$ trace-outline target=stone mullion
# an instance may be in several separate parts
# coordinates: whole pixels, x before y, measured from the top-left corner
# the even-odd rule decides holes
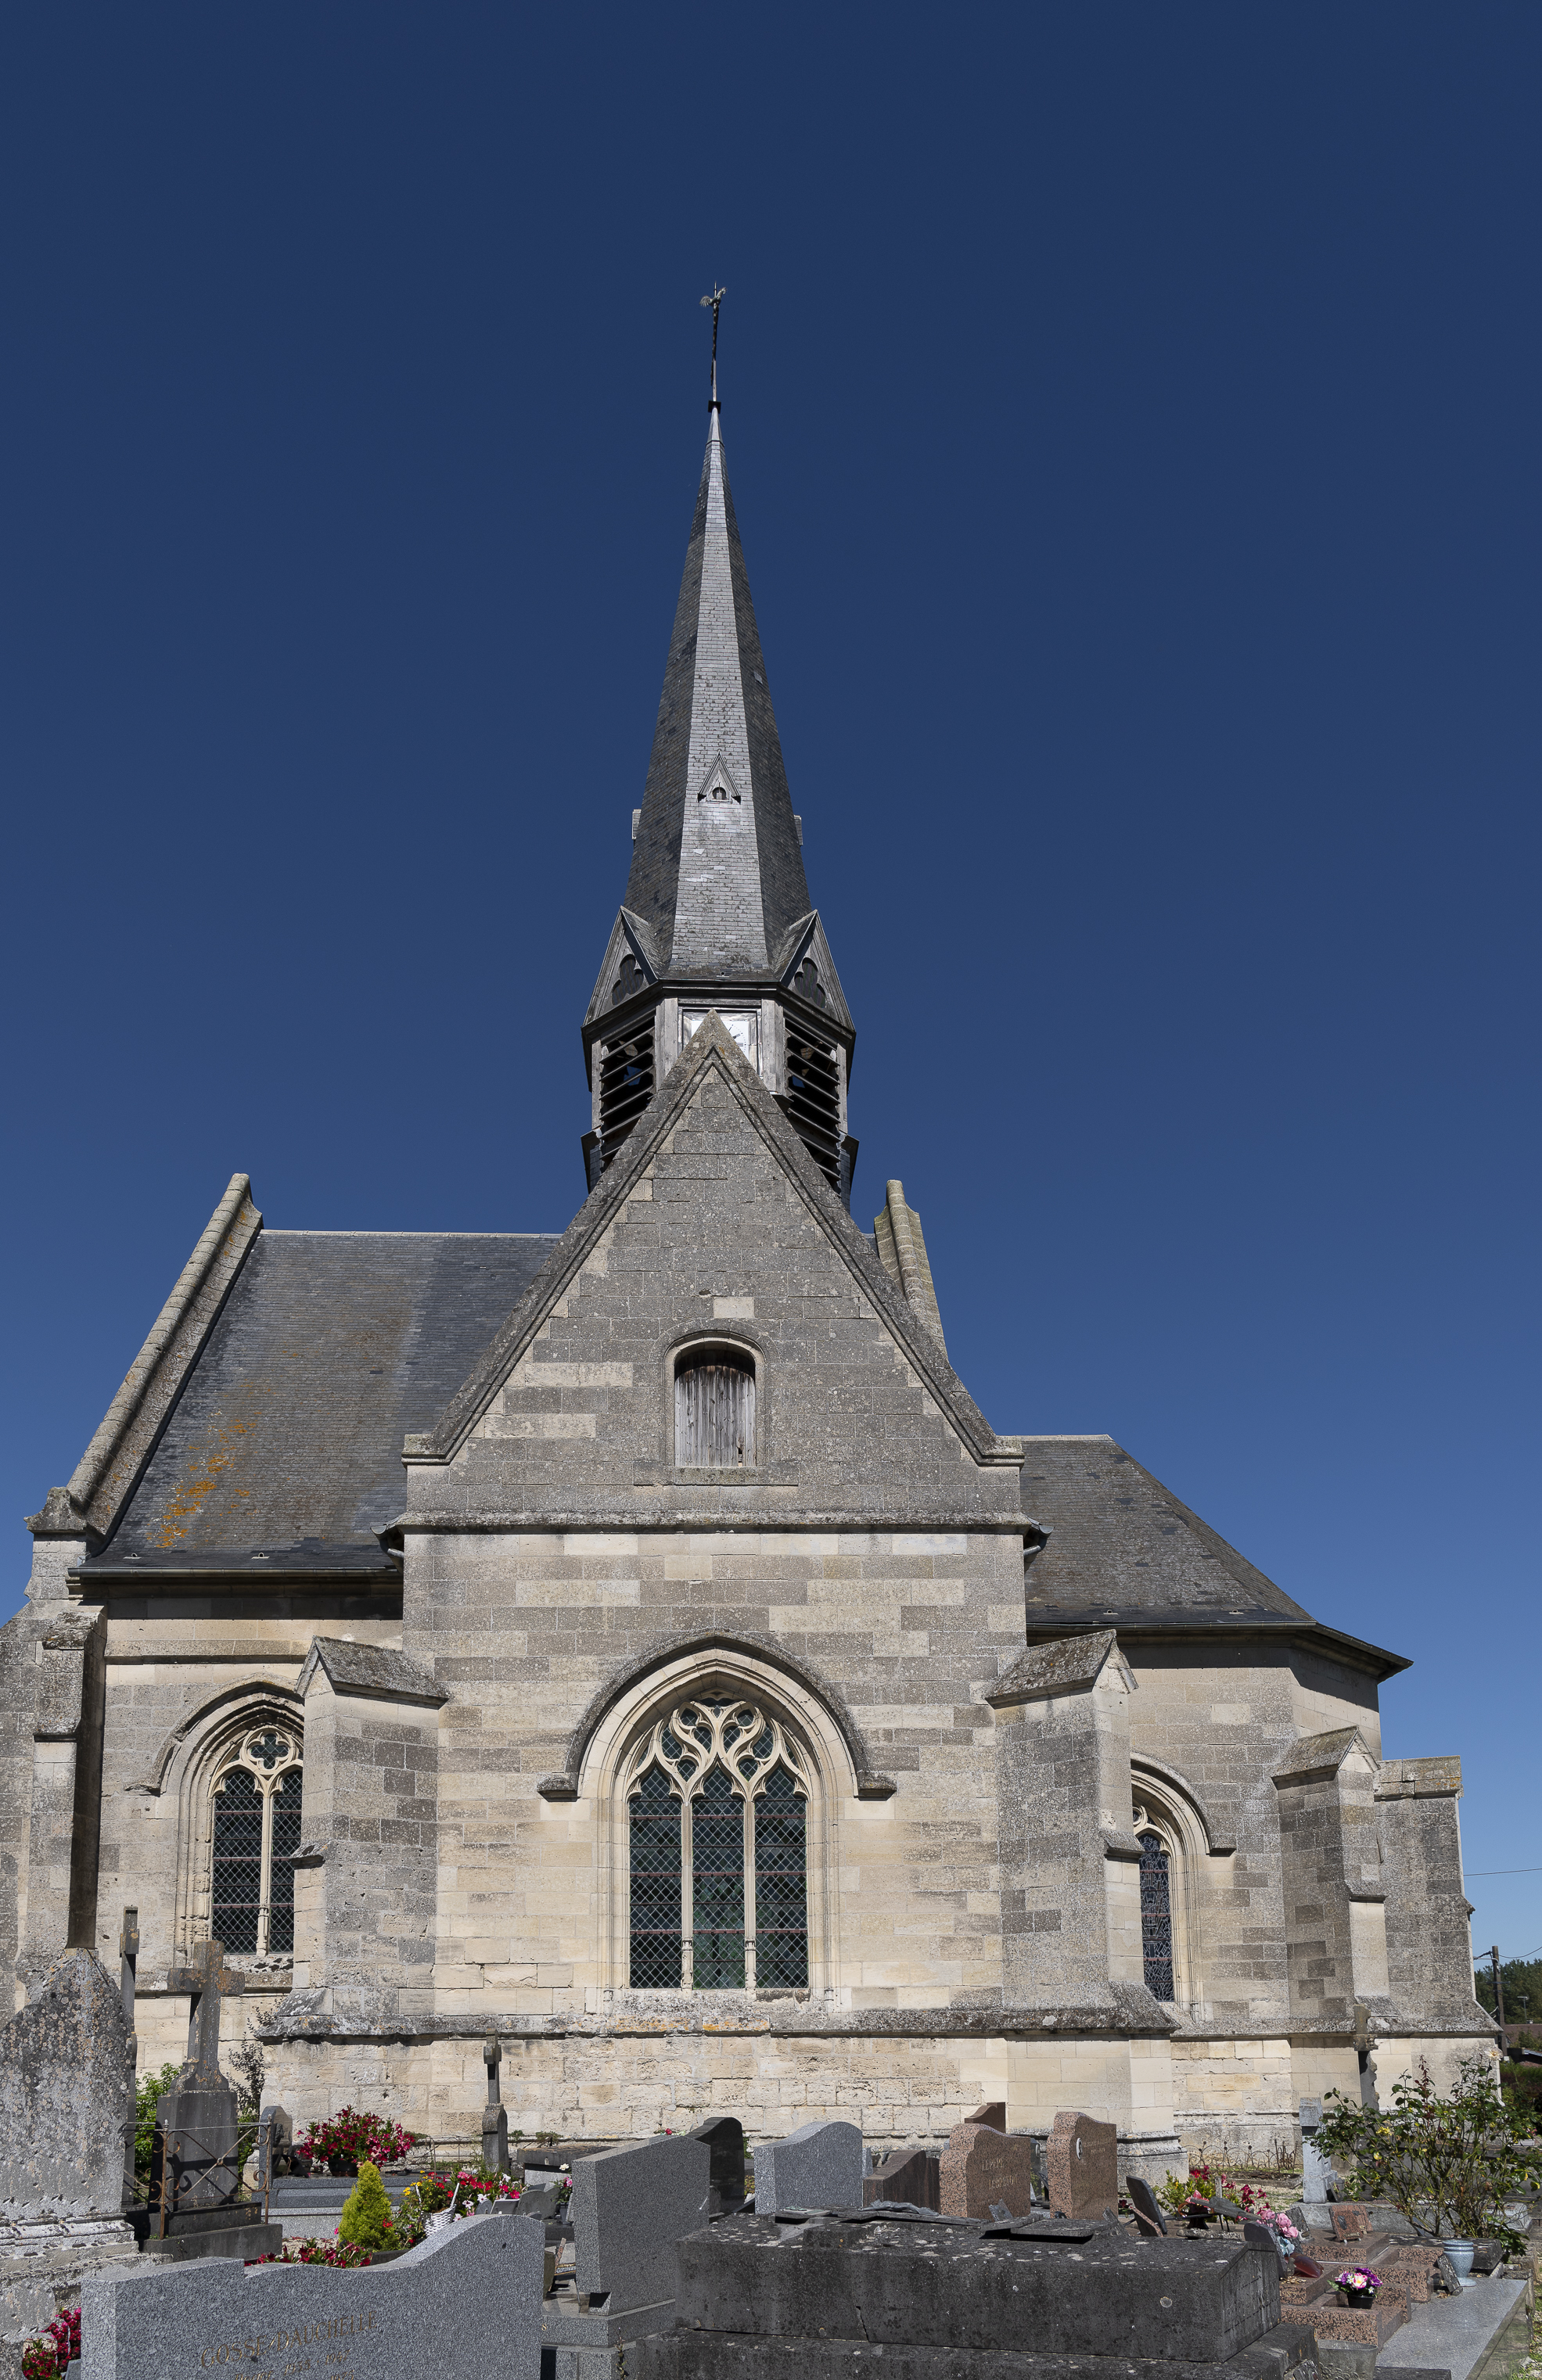
[[[273,1780],[258,1778],[262,1789],[262,1822],[260,1873],[260,1900],[256,1934],[257,1955],[266,1955],[269,1944],[272,1868]]]
[[[694,1849],[692,1817],[692,1795],[683,1790],[681,1836],[682,1887],[682,1988],[688,1991],[694,1988]]]
[[[756,1892],[754,1805],[752,1794],[747,1790],[743,1795],[744,1817],[743,1839],[744,1853],[745,1988],[756,1988]]]

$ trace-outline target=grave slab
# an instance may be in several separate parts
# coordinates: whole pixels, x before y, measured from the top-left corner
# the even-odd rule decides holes
[[[1026,2216],[1033,2205],[1033,2148],[1028,2134],[1008,2134],[983,2124],[966,2122],[954,2127],[939,2164],[940,2210],[945,2214],[974,2217],[987,2217],[998,2204],[1004,2205],[1012,2216]]]
[[[456,2361],[510,2380],[539,2380],[543,2250],[540,2228],[515,2215],[491,2214],[455,2224],[390,2265],[350,2271],[320,2266],[242,2265],[225,2260],[189,2269],[163,2267],[91,2275],[82,2292],[82,2380],[204,2380],[214,2366],[238,2369],[241,2380],[273,2380],[306,2366],[334,2380],[416,2380],[443,2362],[451,2340]]]
[[[861,2205],[864,2177],[863,2136],[856,2126],[843,2121],[811,2122],[781,2141],[759,2144],[754,2155],[757,2213],[772,2216],[788,2208],[844,2208]]]
[[[1179,2363],[1121,2358],[1047,2356],[1029,2351],[885,2346],[876,2368],[889,2380],[1317,2380],[1311,2332],[1284,2326],[1239,2356],[1220,2362]],[[747,2338],[684,2332],[642,2339],[627,2351],[627,2380],[868,2380],[875,2368],[875,2350],[857,2342],[819,2338]],[[1441,2380],[1441,2375],[1428,2374],[1419,2380]]]
[[[845,2338],[889,2346],[1019,2350],[1029,2338],[1039,2354],[1135,2356],[1164,2362],[1220,2362],[1252,2346],[1281,2321],[1278,2260],[1235,2240],[1141,2240],[1118,2228],[1062,2227],[1060,2238],[986,2235],[985,2226],[955,2219],[776,2222],[757,2213],[730,2217],[679,2242],[679,2327],[751,2336]]]
[[[1452,2380],[1501,2380],[1501,2374],[1515,2369],[1525,2355],[1527,2282],[1524,2279],[1490,2278],[1453,2298],[1432,2299],[1411,2309],[1406,2325],[1398,2333],[1392,2359],[1398,2365],[1446,2367]]]
[[[1077,2111],[1058,2111],[1046,2144],[1046,2168],[1049,2203],[1055,2211],[1071,2217],[1091,2214],[1100,2216],[1118,2205],[1117,2128]]]

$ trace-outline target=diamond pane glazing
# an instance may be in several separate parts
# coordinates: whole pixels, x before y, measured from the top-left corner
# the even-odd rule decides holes
[[[808,1981],[806,1869],[806,1806],[786,1767],[777,1766],[755,1804],[756,1971],[758,1986],[804,1988]]]
[[[1158,2000],[1172,2001],[1174,1998],[1172,1920],[1168,1851],[1154,1832],[1140,1835],[1140,1892],[1144,1974],[1147,1987]]]
[[[257,1951],[261,1884],[262,1794],[253,1775],[238,1767],[227,1772],[215,1791],[211,1916],[211,1933],[231,1952]]]
[[[735,1792],[728,1775],[721,1767],[713,1767],[692,1806],[693,1852],[693,1981],[698,1989],[743,1988],[746,1970],[744,1904],[744,1803]]]
[[[647,1771],[630,1798],[630,1984],[633,1988],[680,1988],[682,1979],[681,1802],[672,1793],[666,1774],[656,1766]]]

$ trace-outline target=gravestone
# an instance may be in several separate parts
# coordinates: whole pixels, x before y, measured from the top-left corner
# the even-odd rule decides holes
[[[0,2222],[10,2224],[119,2214],[123,2196],[125,2093],[129,2033],[120,1992],[90,1951],[80,1949],[67,1952],[44,1975],[29,2003],[0,2033]]]
[[[190,1994],[188,2057],[174,2083],[157,2103],[152,2157],[151,2204],[158,2215],[164,2204],[167,2217],[224,2207],[235,2198],[238,2180],[237,2095],[218,2065],[222,1994],[244,1991],[244,1977],[225,1967],[223,1944],[212,1939],[202,1942],[188,1966],[170,1971],[168,1988]]]
[[[270,2105],[261,2110],[258,2137],[256,2186],[260,2192],[270,2192],[274,2182],[289,2175],[292,2169],[293,2142],[293,2119],[281,2106]]]
[[[863,2203],[869,2205],[878,2203],[913,2204],[934,2212],[941,2211],[940,2159],[937,2154],[919,2147],[892,2151],[863,2182]]]
[[[674,2242],[706,2224],[710,2186],[710,2154],[708,2144],[692,2135],[674,2135],[576,2161],[570,2211],[574,2228],[577,2291],[590,2311],[615,2313],[674,2298]]]
[[[962,2380],[971,2368],[1031,2376],[1039,2357],[1050,2380],[1087,2374],[1159,2375],[1164,2367],[1222,2366],[1272,2336],[1255,2367],[1256,2380],[1311,2367],[1311,2332],[1304,2324],[1282,2335],[1278,2262],[1232,2236],[1197,2249],[1185,2239],[1135,2240],[1118,2227],[1037,2222],[992,2229],[961,2222],[832,2216],[795,2226],[751,2215],[732,2216],[681,2241],[675,2337],[684,2380],[840,2372],[851,2380],[873,2367],[919,2380],[929,2372]]]
[[[484,2165],[500,2173],[509,2171],[507,2113],[501,2102],[500,2072],[501,2063],[501,2042],[496,2034],[486,2036],[482,2054],[488,2075],[488,2095],[483,2113],[481,2156]]]
[[[746,2198],[744,2131],[739,2119],[726,2115],[711,2119],[696,2129],[691,2137],[707,2145],[710,2160],[709,2219],[738,2210]]]
[[[856,2126],[841,2120],[809,2123],[781,2141],[760,2144],[755,2153],[756,2209],[761,2215],[773,2215],[789,2208],[838,2208],[860,2206],[863,2195],[864,2158],[862,2136]]]
[[[1117,2127],[1075,2111],[1058,2111],[1045,2147],[1049,2204],[1056,2213],[1069,2216],[1100,2216],[1118,2206],[1119,2192],[1117,2170]]]
[[[1165,2216],[1148,2183],[1143,2178],[1133,2175],[1127,2178],[1126,2190],[1140,2231],[1146,2236],[1166,2236],[1168,2228]]]
[[[967,2121],[953,2128],[939,2165],[940,2210],[946,2216],[990,2217],[995,2207],[1003,2207],[1010,2217],[1026,2216],[1033,2206],[1033,2148],[1028,2134],[1007,2134],[986,2125]]]
[[[327,2374],[330,2380],[415,2380],[442,2366],[452,2346],[455,2362],[513,2380],[539,2380],[544,2249],[540,2228],[511,2215],[493,2212],[453,2224],[390,2265],[356,2270],[301,2265],[252,2265],[224,2259],[192,2267],[152,2265],[91,2277],[82,2294],[82,2380],[204,2380],[218,2366],[239,2365],[242,2380],[278,2380],[297,2371]]]
[[[1320,2098],[1304,2098],[1298,2103],[1303,2143],[1303,2201],[1317,2204],[1325,2204],[1332,2195],[1334,2178],[1330,2163],[1317,2146],[1316,2137],[1322,2121],[1322,2103]]]
[[[1004,2102],[986,2102],[979,2107],[964,2121],[987,2126],[1002,2133],[1006,2131],[1006,2110]]]

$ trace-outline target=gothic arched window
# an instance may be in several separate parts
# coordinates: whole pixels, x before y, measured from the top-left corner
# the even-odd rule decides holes
[[[1155,1998],[1171,2003],[1175,1998],[1172,1895],[1169,1872],[1171,1852],[1160,1835],[1148,1828],[1138,1836],[1140,1850],[1139,1877],[1144,1981]]]
[[[263,1955],[292,1952],[294,1944],[294,1860],[301,1843],[302,1771],[299,1738],[269,1722],[237,1739],[216,1769],[212,1785],[212,1806],[210,1933],[228,1952]]]
[[[654,1723],[635,1746],[623,1772],[629,1827],[631,1987],[680,1989],[805,1988],[809,1978],[806,1814],[810,1785],[805,1755],[779,1722],[752,1703],[714,1694],[682,1705]]]

